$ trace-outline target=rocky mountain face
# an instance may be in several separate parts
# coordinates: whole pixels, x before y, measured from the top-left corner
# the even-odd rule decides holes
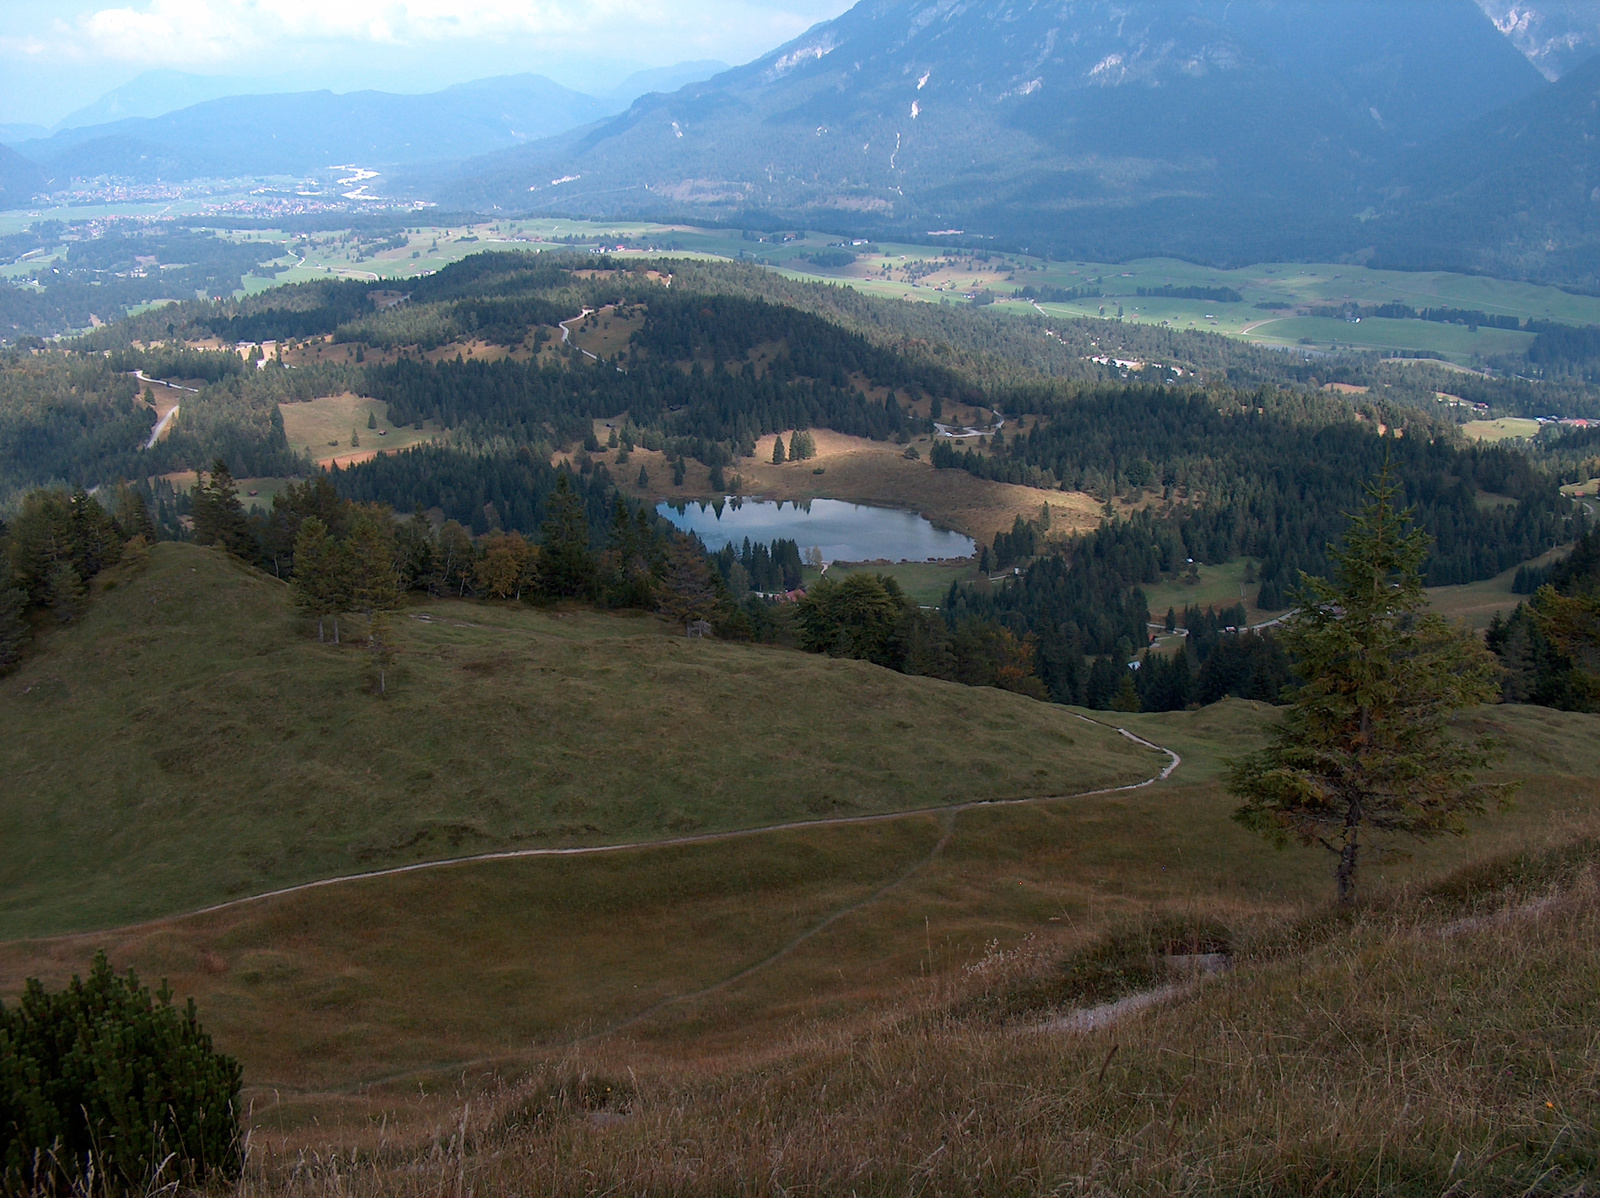
[[[1479,4],[1501,32],[1552,82],[1600,52],[1600,4],[1595,0],[1478,0]]]
[[[1226,256],[1246,239],[1256,254],[1322,240],[1329,212],[1359,212],[1363,186],[1406,149],[1543,87],[1539,74],[1468,0],[1012,0],[865,0],[754,63],[669,95],[645,97],[620,116],[580,133],[499,155],[427,184],[454,202],[548,211],[750,217],[918,234],[950,227],[1085,255],[1163,250]]]

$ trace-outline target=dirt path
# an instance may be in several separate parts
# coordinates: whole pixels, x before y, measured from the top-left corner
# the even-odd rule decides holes
[[[569,1047],[595,1042],[629,1029],[676,1005],[697,1001],[731,987],[776,963],[844,919],[871,906],[904,885],[938,859],[953,837],[957,815],[964,811],[988,807],[1012,806],[1137,791],[1169,779],[1183,761],[1179,754],[1116,726],[1114,730],[1134,743],[1168,755],[1169,761],[1158,774],[1137,783],[1082,792],[1074,795],[1012,800],[990,800],[862,817],[841,817],[776,825],[737,832],[711,834],[621,846],[598,846],[590,849],[542,850],[487,855],[434,864],[438,865],[526,856],[588,853],[724,840],[795,828],[862,824],[935,813],[942,816],[941,836],[927,854],[869,894],[827,914],[805,930],[758,959],[710,985],[662,999],[603,1028],[575,1038]],[[482,1068],[519,1059],[503,1054],[487,1057],[436,1064],[364,1080],[339,1088],[335,1092],[351,1093],[424,1076]],[[412,866],[357,876],[378,876],[428,867]],[[1141,1006],[1169,997],[1165,990],[1137,1004]],[[1077,714],[1080,720],[1108,728],[1115,726]],[[314,883],[274,893],[290,893],[326,883]],[[217,910],[251,900],[240,900],[207,910]]]
[[[1169,779],[1183,761],[1176,751],[1144,739],[1123,728],[1071,712],[1082,721],[1114,730],[1136,744],[1167,755],[1170,761],[1158,773],[1139,782],[1064,795],[984,800],[858,816],[843,816],[785,822],[750,828],[649,840],[586,846],[505,850],[424,862],[320,879],[115,928],[76,933],[54,939],[67,941],[162,925],[315,890],[354,882],[494,861],[589,856],[723,842],[780,832],[837,826],[865,825],[930,814],[954,814],[975,809],[1025,805],[1138,791]]]

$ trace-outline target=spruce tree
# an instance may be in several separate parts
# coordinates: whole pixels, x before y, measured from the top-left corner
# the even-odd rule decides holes
[[[349,592],[351,605],[371,620],[375,613],[392,609],[398,602],[399,594],[394,523],[386,506],[368,505],[357,508],[351,522],[351,531],[348,543]]]
[[[539,589],[552,598],[580,596],[589,593],[594,573],[594,561],[589,546],[588,520],[581,500],[572,489],[568,475],[564,471],[558,474],[555,488],[546,499],[546,517],[541,528],[540,567]]]
[[[1338,547],[1328,547],[1335,566],[1333,581],[1302,575],[1294,616],[1280,634],[1304,680],[1266,748],[1231,765],[1228,788],[1243,801],[1234,818],[1282,845],[1294,840],[1333,854],[1339,902],[1352,902],[1366,835],[1424,838],[1466,832],[1465,817],[1483,812],[1490,798],[1504,797],[1508,788],[1478,781],[1475,774],[1496,755],[1489,741],[1466,742],[1452,734],[1448,721],[1461,708],[1490,701],[1495,695],[1496,665],[1476,636],[1429,611],[1420,573],[1430,545],[1424,532],[1408,527],[1410,512],[1397,510],[1398,487],[1386,465]]]
[[[302,523],[294,544],[294,571],[292,585],[298,608],[304,615],[317,619],[319,643],[325,640],[324,621],[331,616],[335,618],[335,643],[338,643],[337,616],[346,606],[346,584],[344,555],[322,521],[316,517],[307,517]]]
[[[24,650],[31,636],[31,629],[25,617],[26,596],[22,590],[13,584],[5,558],[0,557],[0,676],[7,674],[19,664]]]
[[[227,463],[219,458],[214,461],[210,478],[200,477],[195,488],[191,514],[194,526],[194,540],[200,545],[216,545],[240,557],[253,557],[255,546],[249,523],[237,495],[237,489]]]
[[[781,434],[775,438],[771,460],[772,464],[783,464],[787,459],[784,441]]]

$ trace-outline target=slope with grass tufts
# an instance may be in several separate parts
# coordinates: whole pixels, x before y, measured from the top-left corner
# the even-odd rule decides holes
[[[1144,781],[1166,765],[1164,756],[1059,709],[1009,694],[902,676],[861,663],[678,637],[653,618],[433,600],[410,605],[397,618],[399,666],[387,701],[374,695],[360,648],[317,644],[293,614],[288,587],[210,550],[171,543],[155,547],[147,571],[98,595],[80,624],[57,630],[0,689],[0,844],[0,938],[124,924],[325,877],[503,849],[628,842],[988,800],[1063,795]]]

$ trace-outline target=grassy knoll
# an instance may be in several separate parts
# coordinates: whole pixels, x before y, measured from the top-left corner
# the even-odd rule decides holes
[[[1005,797],[1067,794],[1148,777],[1161,760],[1061,710],[1008,694],[901,676],[860,663],[676,637],[657,619],[437,601],[411,606],[396,620],[401,658],[386,701],[373,695],[360,648],[318,645],[291,610],[287,587],[206,549],[162,544],[145,573],[101,595],[79,625],[55,632],[0,690],[0,778],[0,937],[126,923],[314,878],[500,848],[616,842]]]
[[[1599,1146],[1592,1029],[1600,1018],[1600,973],[1592,948],[1600,923],[1594,885],[1571,861],[1585,852],[1583,841],[1451,878],[1420,904],[1399,901],[1342,925],[1325,917],[1258,935],[1232,973],[1096,1032],[1039,1031],[1041,1012],[1004,1019],[975,1014],[1005,1003],[1035,974],[1047,978],[1075,958],[1039,950],[991,958],[948,991],[925,986],[877,1019],[795,1026],[779,1039],[694,1063],[650,1056],[626,1041],[568,1054],[467,1103],[444,1100],[427,1132],[378,1144],[377,1128],[317,1129],[314,1155],[293,1144],[263,1153],[242,1192],[249,1195],[592,1194],[602,1192],[699,1195],[795,1193],[1021,1195],[1398,1195],[1589,1193]],[[458,1129],[471,1148],[443,1147]]]

